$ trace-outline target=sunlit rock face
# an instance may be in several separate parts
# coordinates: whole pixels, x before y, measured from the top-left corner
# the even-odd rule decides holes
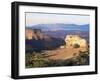
[[[39,29],[32,29],[29,28],[25,29],[25,38],[29,40],[33,39],[38,40],[39,39],[43,39],[43,35],[41,30]]]
[[[86,40],[82,38],[78,35],[68,35],[65,37],[66,47],[71,46],[75,46],[73,45],[77,44],[81,47],[86,47],[87,45],[87,44]]]
[[[33,37],[33,33],[34,33],[32,29],[25,29],[25,38],[31,40]]]

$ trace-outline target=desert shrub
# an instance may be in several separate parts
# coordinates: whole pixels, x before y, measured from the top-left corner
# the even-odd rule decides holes
[[[62,66],[64,66],[64,60],[51,60],[49,59],[47,63],[49,67]]]
[[[65,60],[63,64],[65,65],[63,66],[71,66],[75,65],[75,62],[72,58],[70,59]]]
[[[81,65],[85,65],[89,64],[89,54],[86,50],[86,52],[80,52],[79,56],[76,58],[78,60],[78,64]]]
[[[85,65],[89,65],[89,51],[88,50],[84,52],[82,52],[80,51],[78,56],[77,57],[75,53],[74,56],[72,58],[68,59],[66,59],[63,63],[64,66],[72,66]]]
[[[45,56],[44,58],[44,54],[34,52],[31,54],[27,53],[26,56],[25,62],[26,60],[25,64],[26,62],[26,68],[39,67],[43,67],[47,66]]]
[[[74,47],[75,48],[79,48],[81,46],[78,44],[74,44],[73,48]]]

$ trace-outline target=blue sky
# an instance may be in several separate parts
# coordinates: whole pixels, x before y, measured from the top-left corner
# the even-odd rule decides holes
[[[39,24],[53,24],[58,23],[71,24],[83,25],[84,24],[89,24],[89,19],[90,21],[89,17],[90,19],[89,15],[82,15],[68,14],[55,14],[41,13],[26,13],[26,26],[29,26],[27,27]]]

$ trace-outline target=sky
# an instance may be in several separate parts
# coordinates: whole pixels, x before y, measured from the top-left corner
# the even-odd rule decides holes
[[[26,22],[25,20],[26,24],[27,28],[28,27],[39,24],[53,24],[57,23],[70,24],[77,24],[78,25],[89,24],[89,15],[85,15],[71,14],[57,14],[43,13],[31,13],[27,12],[26,14],[25,12]]]

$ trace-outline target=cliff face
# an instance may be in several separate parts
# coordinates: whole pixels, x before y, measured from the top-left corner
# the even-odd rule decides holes
[[[28,40],[34,40],[32,39],[37,40],[51,40],[51,37],[47,35],[43,34],[44,33],[40,30],[42,29],[30,29],[28,27],[25,31],[25,39]]]
[[[27,39],[29,40],[36,39],[34,40],[43,39],[43,34],[41,30],[39,29],[33,29],[27,28],[25,31],[26,40]]]
[[[33,36],[33,30],[31,29],[25,29],[25,39],[27,39],[31,40]]]

